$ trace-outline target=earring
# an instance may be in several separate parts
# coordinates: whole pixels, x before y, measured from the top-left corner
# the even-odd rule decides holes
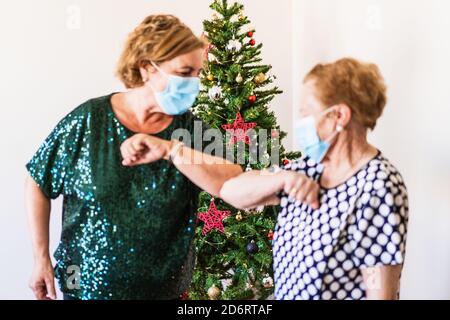
[[[338,133],[341,133],[344,129],[342,125],[337,125],[336,130]]]

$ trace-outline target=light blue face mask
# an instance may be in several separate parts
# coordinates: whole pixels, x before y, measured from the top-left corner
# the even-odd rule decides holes
[[[325,141],[320,139],[319,135],[318,135],[314,116],[310,116],[298,120],[296,126],[295,131],[296,139],[299,149],[305,153],[305,155],[317,163],[321,162],[327,153],[331,145],[331,141],[335,138],[338,133],[342,132],[343,127],[338,125],[336,131],[338,131]],[[322,116],[334,110],[332,109],[328,109],[318,115]]]
[[[200,87],[200,81],[198,77],[181,77],[168,74],[152,62],[152,65],[162,74],[168,79],[168,83],[164,91],[160,92],[156,91],[150,83],[150,85],[155,95],[155,98],[158,104],[167,115],[180,115],[186,113],[193,105],[199,93]]]

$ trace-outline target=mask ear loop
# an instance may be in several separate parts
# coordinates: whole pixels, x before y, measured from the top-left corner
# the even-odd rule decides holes
[[[150,60],[151,65],[159,72],[165,76],[167,80],[169,78],[168,74],[158,66],[157,65],[155,62],[151,61]],[[156,90],[150,81],[150,79],[148,79],[147,83],[148,83],[150,87],[153,91],[154,93],[158,92]]]
[[[155,62],[151,61],[150,61],[153,67],[156,69],[165,76],[168,77],[168,74],[158,66]]]

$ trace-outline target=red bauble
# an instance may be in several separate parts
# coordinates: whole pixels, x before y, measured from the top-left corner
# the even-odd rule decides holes
[[[253,37],[253,33],[254,35],[253,31],[249,31],[247,34],[247,35],[249,38]]]
[[[291,162],[287,159],[284,159],[283,162],[284,165],[286,165],[290,163]]]
[[[270,230],[267,236],[268,240],[272,241],[274,236],[274,234],[272,230]]]
[[[256,95],[250,95],[248,99],[251,104],[254,104],[255,103],[257,99]]]
[[[249,42],[250,45],[253,46],[257,43],[256,42],[255,39],[251,39]]]
[[[189,293],[187,289],[186,291],[181,294],[179,298],[181,299],[179,300],[188,300],[189,296]]]

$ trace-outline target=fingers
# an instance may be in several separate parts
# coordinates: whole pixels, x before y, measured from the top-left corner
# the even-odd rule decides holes
[[[47,300],[47,295],[46,286],[44,285],[39,285],[33,288],[32,289],[34,293],[37,300]]]
[[[123,159],[122,164],[125,166],[136,165],[136,163],[143,155],[146,149],[145,140],[148,137],[145,135],[138,134],[128,139],[121,145],[120,149]]]
[[[42,281],[38,282],[30,283],[29,287],[33,292],[37,300],[48,300],[47,295],[47,287],[44,281]]]
[[[313,183],[309,189],[309,193],[306,194],[304,200],[305,198],[304,202],[309,204],[314,210],[319,209],[320,206],[319,201],[319,193],[320,189],[318,184],[317,183]]]
[[[55,300],[56,300],[56,292],[54,282],[53,276],[52,278],[49,277],[45,279],[45,283],[46,287],[47,295],[50,299]]]
[[[146,135],[141,134],[137,134],[124,142],[121,147],[121,151],[123,159],[122,164],[125,166],[135,166],[145,164],[147,164],[163,159],[171,142],[167,141],[157,138]]]
[[[314,209],[318,209],[320,207],[319,200],[319,194],[320,188],[318,184],[314,181],[305,176],[295,173],[291,175],[285,185],[285,192],[289,194],[289,198],[309,205]]]

